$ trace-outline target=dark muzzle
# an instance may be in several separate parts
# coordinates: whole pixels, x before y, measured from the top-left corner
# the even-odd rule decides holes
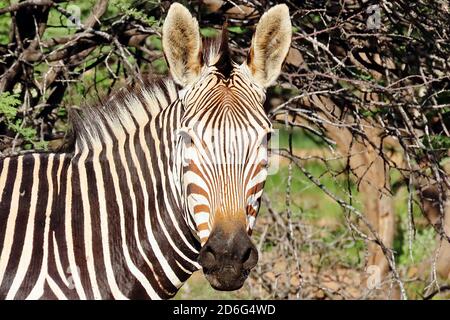
[[[258,253],[250,238],[244,229],[240,229],[235,231],[225,231],[217,227],[211,234],[208,240],[200,251],[198,261],[203,268],[203,272],[213,288],[227,291],[236,290],[242,287],[250,271],[256,264],[258,260]]]

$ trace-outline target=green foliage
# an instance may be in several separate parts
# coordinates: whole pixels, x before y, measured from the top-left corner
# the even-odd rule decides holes
[[[148,37],[147,41],[151,48],[153,49],[162,51],[162,41],[160,36],[156,35],[152,35]]]
[[[204,27],[206,28],[200,28],[200,32],[202,36],[208,38],[212,38],[216,37],[219,33],[219,31],[213,28],[209,27]]]
[[[396,236],[394,240],[394,248],[399,265],[404,266],[412,266],[416,263],[422,261],[431,256],[432,252],[436,245],[435,236],[435,231],[425,223],[420,223],[421,219],[424,219],[420,209],[416,202],[413,201],[412,212],[416,227],[416,233],[411,242],[411,249],[410,251],[409,227],[410,219],[408,211],[408,190],[404,187],[397,192],[394,199],[394,208],[397,220],[397,229]],[[392,180],[401,179],[398,171],[392,169],[391,176]]]
[[[160,22],[156,18],[152,16],[148,16],[148,14],[136,8],[134,3],[126,0],[114,0],[111,2],[111,6],[117,8],[117,11],[124,15],[146,24],[149,26],[154,26]],[[147,1],[146,5],[155,5],[153,6],[159,5],[159,1]]]
[[[9,42],[8,32],[11,21],[11,18],[9,13],[1,15],[0,16],[0,45],[7,45]],[[3,0],[0,0],[0,8],[4,8],[4,7],[8,6],[8,2]]]
[[[166,74],[168,70],[168,67],[166,62],[164,58],[160,58],[153,61],[152,65],[154,68],[156,73],[161,74]]]
[[[436,150],[448,150],[450,147],[450,137],[442,135],[434,135],[430,136],[424,136],[423,138],[423,142],[426,147]]]
[[[9,122],[13,121],[16,116],[17,112],[17,108],[21,103],[21,102],[18,97],[18,94],[11,94],[7,92],[3,92],[5,93],[0,93],[0,115],[4,116],[5,117],[5,121]]]
[[[42,37],[43,40],[47,40],[50,39],[73,34],[77,32],[77,28],[71,22],[68,18],[54,8],[51,8],[49,12],[48,25]],[[73,1],[69,3],[63,3],[59,4],[60,6],[68,11],[73,13],[75,8],[79,8],[80,12],[80,18],[82,22],[90,13],[92,6],[95,4],[93,0],[87,1],[86,0],[82,1],[78,1]]]
[[[294,128],[292,134],[292,145],[294,149],[313,149],[325,146],[324,142],[321,138],[316,135],[309,134],[306,130]],[[289,145],[289,132],[283,125],[275,126],[275,128],[278,129],[277,136],[273,136],[272,139],[278,139],[279,147],[280,148],[288,149]]]
[[[372,118],[379,115],[383,115],[387,114],[391,112],[391,109],[389,108],[380,108],[376,109],[365,109],[360,111],[360,112],[362,116]]]
[[[58,109],[57,113],[58,117],[62,118],[67,117],[67,113],[68,115],[66,108],[62,107]]]
[[[232,32],[233,33],[239,34],[243,34],[249,31],[247,28],[238,26],[230,26],[229,28],[228,26],[228,31]]]
[[[358,69],[354,71],[358,79],[359,77],[359,80],[370,82],[374,81],[374,79],[372,75],[366,71],[364,70]]]
[[[311,220],[326,219],[334,220],[336,219],[341,220],[342,216],[342,208],[332,199],[325,194],[320,188],[315,185],[294,165],[292,173],[291,190],[292,195],[302,195],[293,199],[293,206],[299,210],[295,210],[294,215],[301,214]],[[286,187],[289,177],[289,173],[288,169],[285,165],[281,164],[276,174],[268,176],[264,190],[269,194],[273,202],[274,209],[282,211],[285,210]],[[329,171],[331,168],[327,168],[321,162],[306,162],[304,166],[306,170],[316,177],[320,177],[320,181],[327,189],[345,199],[346,197],[344,191],[346,188],[344,176],[341,181],[337,180],[333,178]],[[357,194],[355,186],[351,185],[353,194]],[[357,203],[353,204],[358,207]],[[283,140],[279,143],[283,144]],[[294,151],[294,154],[298,152]]]
[[[310,15],[310,17],[312,21],[314,24],[318,24],[322,22],[322,18],[323,19],[321,15],[317,13],[314,13]]]
[[[24,147],[26,149],[47,149],[47,141],[40,141],[36,142],[37,134],[36,129],[25,125],[22,119],[16,119],[18,111],[17,107],[21,105],[21,102],[17,94],[12,94],[5,92],[0,94],[0,115],[5,123],[8,129],[23,138],[25,142]]]
[[[435,231],[431,228],[425,228],[427,229],[422,229],[417,232],[412,244],[411,250],[412,260],[409,254],[409,245],[408,241],[404,241],[402,250],[403,254],[399,256],[399,261],[401,265],[413,265],[417,262],[423,261],[432,254],[432,250],[436,245]],[[403,231],[407,232],[406,230]]]

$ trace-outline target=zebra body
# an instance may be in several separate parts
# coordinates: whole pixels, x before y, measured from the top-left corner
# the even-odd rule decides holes
[[[73,123],[76,136],[75,150],[70,154],[32,153],[0,159],[0,298],[13,299],[163,299],[172,297],[193,272],[201,268],[213,287],[222,290],[233,290],[242,286],[250,270],[256,265],[258,254],[249,237],[257,214],[267,171],[267,146],[264,142],[271,129],[271,124],[264,111],[265,88],[277,78],[290,45],[291,27],[287,5],[276,6],[262,16],[253,40],[248,62],[238,65],[229,60],[226,34],[203,53],[198,25],[187,9],[176,3],[171,6],[163,27],[163,47],[174,80],[122,90],[99,107],[86,107],[81,114],[73,113]],[[182,90],[177,90],[175,83],[182,85]]]
[[[154,87],[152,92],[159,91],[159,99],[145,99],[145,93],[126,108],[133,111],[126,116],[121,109],[123,123],[110,123],[110,137],[93,136],[82,138],[73,154],[27,154],[1,160],[0,200],[0,235],[4,236],[0,259],[1,298],[67,298],[71,299],[116,298],[167,298],[173,296],[181,285],[199,266],[196,261],[199,245],[185,220],[177,218],[183,215],[176,184],[171,176],[172,164],[167,144],[173,143],[173,128],[180,120],[180,104],[175,102],[152,118],[151,111],[163,101],[170,105],[169,99],[176,99],[176,91],[172,84],[170,94]],[[143,127],[138,127],[138,121],[147,122]]]

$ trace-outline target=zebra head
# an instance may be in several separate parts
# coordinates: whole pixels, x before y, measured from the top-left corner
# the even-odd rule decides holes
[[[183,88],[179,95],[183,108],[176,149],[181,163],[179,172],[186,214],[196,223],[191,223],[202,245],[198,261],[211,285],[218,290],[235,290],[242,286],[249,272],[257,263],[259,253],[251,241],[250,236],[259,207],[264,184],[267,176],[267,138],[273,128],[264,110],[265,88],[272,84],[278,76],[290,46],[291,36],[291,25],[288,7],[284,4],[273,7],[262,16],[256,28],[247,60],[241,64],[231,62],[225,27],[221,39],[203,48],[197,21],[184,6],[174,2],[170,8],[163,27],[163,48],[173,78]]]

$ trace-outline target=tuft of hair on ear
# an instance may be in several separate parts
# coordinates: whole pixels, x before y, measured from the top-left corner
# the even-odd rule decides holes
[[[229,47],[228,28],[228,23],[226,20],[222,28],[221,35],[219,50],[220,57],[215,64],[215,66],[221,74],[223,74],[227,78],[229,77],[233,68],[231,56]]]
[[[164,54],[168,63],[171,74],[175,81],[180,85],[185,86],[193,82],[200,74],[202,66],[202,44],[197,20],[190,14],[189,10],[182,5],[175,2],[170,7],[166,18],[164,22],[162,34],[162,43]]]
[[[276,79],[281,71],[281,67],[287,55],[291,43],[292,29],[288,6],[284,4],[280,4],[273,7],[263,14],[258,23],[252,40],[252,44],[250,50],[247,60],[247,64],[251,73],[258,84],[264,87],[270,86]]]

